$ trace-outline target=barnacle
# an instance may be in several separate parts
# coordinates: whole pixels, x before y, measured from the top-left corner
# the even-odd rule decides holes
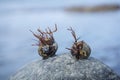
[[[70,51],[72,55],[73,56],[77,59],[86,59],[90,56],[91,50],[89,46],[86,42],[82,41],[78,41],[79,38],[77,38],[75,32],[72,28],[71,26],[68,30],[71,31],[72,35],[73,36],[75,40],[71,48],[65,48],[69,50],[70,50]]]
[[[33,34],[38,40],[38,43],[34,45],[37,45],[39,47],[38,50],[39,55],[43,57],[43,59],[46,59],[50,57],[55,56],[55,54],[58,48],[58,46],[53,36],[53,33],[57,31],[57,26],[55,23],[55,30],[52,31],[49,27],[47,27],[49,28],[44,31],[40,30],[42,29],[38,29],[36,30],[40,33],[39,34],[35,34],[34,32],[30,30]]]

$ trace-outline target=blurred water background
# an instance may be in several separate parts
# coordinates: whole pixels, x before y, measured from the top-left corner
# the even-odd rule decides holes
[[[51,27],[49,28],[54,28],[54,26],[55,22],[58,26],[58,30],[54,35],[55,38],[59,46],[57,53],[59,56],[59,54],[68,52],[70,52],[64,48],[69,47],[72,45],[72,44],[74,40],[70,32],[66,30],[69,26],[72,26],[76,32],[77,36],[80,36],[80,40],[84,40],[86,42],[91,46],[92,50],[91,58],[92,57],[94,57],[102,61],[109,66],[117,73],[120,75],[120,11],[103,12],[97,13],[75,13],[65,12],[63,8],[68,7],[79,5],[83,5],[87,6],[90,5],[107,4],[111,4],[115,3],[120,4],[120,0],[0,0],[0,80],[7,80],[9,77],[11,75],[24,65],[31,62],[32,61],[37,59],[41,59],[37,52],[37,46],[30,46],[35,43],[37,42],[33,39],[35,39],[31,32],[28,30],[30,29],[35,32],[36,32],[39,27],[43,30],[49,26]]]

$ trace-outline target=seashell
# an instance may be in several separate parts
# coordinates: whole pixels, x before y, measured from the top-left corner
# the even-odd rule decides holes
[[[77,43],[74,43],[71,49],[71,54],[77,59],[86,59],[90,56],[91,52],[91,50],[89,46],[86,42],[82,41],[78,41]]]
[[[55,54],[58,48],[58,46],[56,42],[55,42],[51,45],[49,45],[39,46],[38,50],[38,54],[44,58],[42,59],[46,59],[50,57],[55,56]]]
[[[38,43],[39,44],[35,44],[38,46],[38,54],[44,58],[42,59],[46,59],[50,57],[55,56],[56,50],[57,52],[58,47],[57,42],[56,44],[55,40],[53,36],[53,33],[57,31],[57,26],[55,23],[55,30],[52,31],[48,26],[48,30],[47,28],[45,32],[40,30],[41,29],[37,29],[37,30],[39,33],[40,34],[35,34],[35,33],[31,31],[35,37],[39,40]]]
[[[71,31],[72,34],[75,40],[71,48],[68,48],[67,47],[68,51],[69,49],[72,55],[73,56],[77,59],[86,59],[90,56],[91,52],[90,46],[85,42],[83,41],[78,41],[78,38],[77,40],[76,35],[73,29],[71,27],[67,30]]]

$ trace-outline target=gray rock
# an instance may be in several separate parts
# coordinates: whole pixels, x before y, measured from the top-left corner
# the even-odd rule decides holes
[[[62,54],[62,55],[49,58],[50,59],[42,60],[38,60],[27,65],[21,69],[9,78],[11,79],[9,80],[120,80],[120,78],[117,74],[113,72],[113,70],[106,65],[101,62],[98,60],[91,57],[87,59],[80,60],[76,60],[70,55],[72,54]]]

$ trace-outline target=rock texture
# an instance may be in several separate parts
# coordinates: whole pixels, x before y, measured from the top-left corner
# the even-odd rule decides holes
[[[120,78],[117,74],[113,72],[113,70],[109,68],[109,67],[98,60],[91,57],[87,59],[79,60],[78,61],[73,58],[70,53],[68,54],[63,54],[59,56],[52,57],[48,59],[44,60],[38,60],[27,65],[21,69],[9,78],[11,79],[9,80],[120,80]]]

